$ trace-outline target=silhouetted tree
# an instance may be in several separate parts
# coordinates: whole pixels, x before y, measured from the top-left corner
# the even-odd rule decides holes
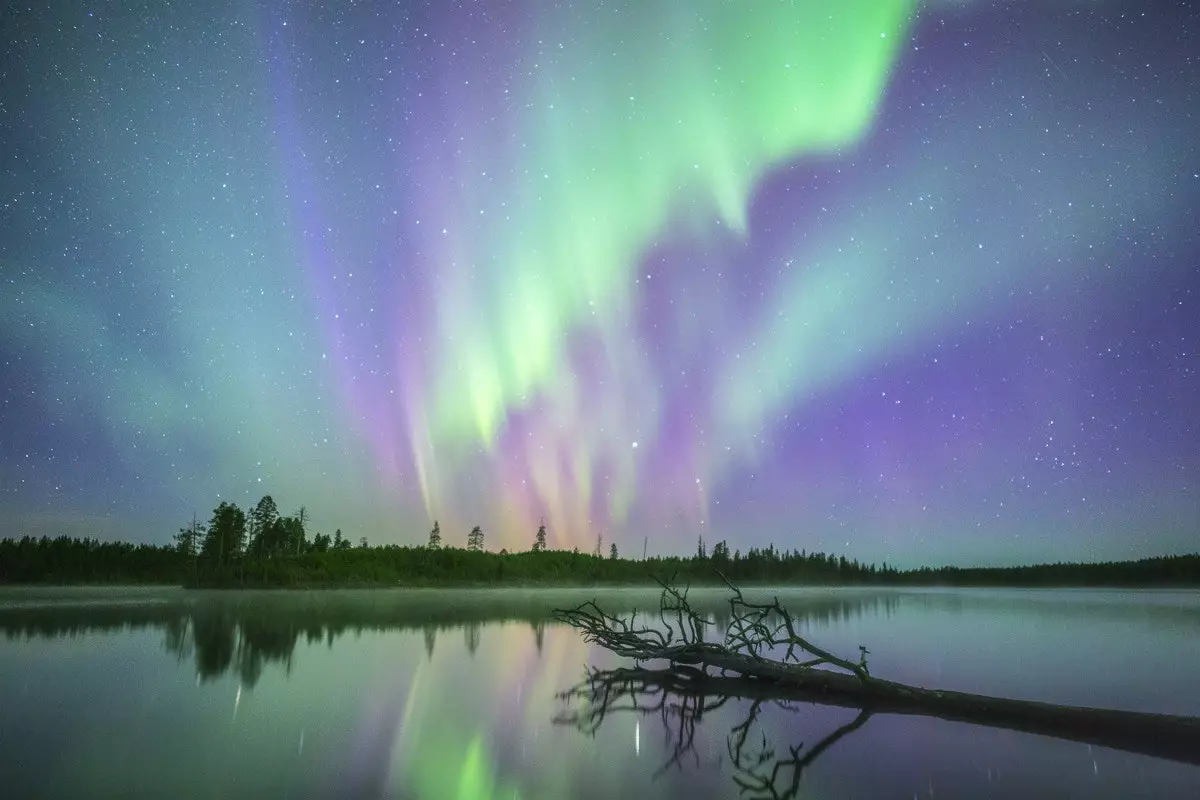
[[[197,522],[194,515],[193,520],[189,526],[180,528],[178,533],[173,537],[179,552],[186,557],[194,558],[198,555],[205,527]]]
[[[431,549],[439,549],[441,546],[441,541],[440,524],[436,519],[434,525],[429,535],[428,546]]]
[[[598,533],[596,543],[593,552],[593,556],[597,558],[601,558],[603,553],[603,535]]]
[[[205,530],[205,526],[198,523],[194,513],[191,525],[185,528],[181,528],[175,538],[176,544],[180,553],[191,562],[191,579],[195,581],[196,576],[202,536]]]
[[[723,564],[730,561],[729,549],[726,542],[722,540],[713,547],[711,559],[715,562]]]
[[[270,495],[264,495],[248,515],[248,524],[251,547],[251,552],[260,556],[273,556],[278,549],[279,545],[279,537],[283,532],[277,524],[279,517],[277,505]]]
[[[467,551],[482,552],[484,549],[484,535],[480,526],[476,525],[468,535],[467,542]]]
[[[614,542],[602,564],[604,536],[597,536],[594,559],[579,559],[578,550],[547,552],[545,521],[539,527],[533,550],[544,555],[498,553],[461,558],[450,553],[432,558],[427,548],[390,545],[371,549],[363,537],[358,543],[368,549],[355,557],[324,558],[329,549],[350,550],[351,542],[338,530],[335,538],[319,533],[308,543],[304,529],[305,508],[290,517],[280,517],[268,494],[252,510],[257,532],[253,551],[247,545],[247,515],[233,503],[221,502],[206,526],[195,519],[166,545],[147,545],[58,537],[0,538],[0,583],[88,583],[191,582],[197,585],[324,585],[342,583],[510,582],[530,580],[608,582],[647,580],[651,575],[674,574],[687,581],[709,583],[717,581],[717,569],[730,580],[755,583],[989,586],[1200,586],[1200,554],[1142,559],[1135,562],[1061,563],[1002,568],[923,567],[901,571],[885,562],[878,566],[831,553],[776,549],[773,545],[731,556],[727,541],[716,542],[709,558],[700,536],[695,557],[656,556],[637,563],[621,560]],[[468,536],[468,550],[483,550],[482,527],[477,525]],[[440,544],[440,526],[435,522],[430,543]],[[278,558],[297,553],[312,554],[307,558]]]
[[[298,535],[293,543],[295,546],[295,552],[297,555],[301,553],[306,545],[305,523],[307,519],[306,507],[301,505],[294,516],[297,522],[297,527]]]
[[[303,523],[299,516],[279,517],[273,526],[276,530],[271,538],[275,541],[279,552],[290,554],[302,552],[306,543]]]
[[[221,564],[227,564],[240,555],[244,546],[246,533],[246,515],[236,504],[223,502],[214,510],[212,519],[208,525],[201,553],[207,558],[211,558]]]

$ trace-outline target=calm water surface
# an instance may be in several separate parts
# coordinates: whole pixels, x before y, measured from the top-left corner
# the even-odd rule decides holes
[[[736,781],[757,781],[795,746],[803,755],[858,716],[854,710],[809,705],[762,710],[752,722],[742,759],[735,764],[728,746],[752,708],[748,701],[731,701],[682,731],[690,747],[679,749],[679,715],[611,713],[592,737],[553,719],[568,708],[557,695],[581,678],[586,664],[613,666],[620,662],[585,645],[575,631],[554,623],[549,611],[595,597],[611,609],[657,608],[657,593],[639,590],[535,591],[375,591],[207,593],[157,589],[0,589],[0,794],[6,797],[351,798],[730,798],[743,796]],[[812,640],[839,654],[856,655],[859,643],[870,647],[873,674],[920,685],[1063,703],[1200,716],[1200,592],[780,590]],[[875,715],[836,741],[803,769],[793,798],[1200,797],[1200,767],[1060,740],[927,718]],[[723,592],[691,593],[721,626]],[[780,770],[779,796],[792,784],[787,770]]]

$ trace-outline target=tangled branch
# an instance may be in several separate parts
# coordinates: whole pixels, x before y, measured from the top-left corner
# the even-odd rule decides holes
[[[798,634],[793,616],[779,604],[778,596],[769,603],[753,603],[745,599],[741,589],[735,586],[722,574],[718,573],[733,594],[729,599],[732,620],[725,637],[726,647],[733,652],[748,654],[753,660],[761,661],[763,652],[784,648],[782,663],[791,663],[802,669],[806,669],[829,665],[848,671],[864,682],[870,679],[866,656],[870,653],[865,646],[859,645],[860,657],[857,663],[842,659],[813,644]],[[801,660],[803,652],[814,657]]]
[[[787,747],[785,755],[777,756],[760,723],[761,710],[771,706],[797,712],[803,707],[787,699],[775,696],[768,685],[755,689],[736,678],[713,676],[699,681],[695,670],[624,668],[604,670],[592,668],[581,683],[558,696],[571,706],[555,717],[554,723],[572,726],[593,736],[612,712],[631,712],[644,716],[658,716],[666,734],[667,754],[655,777],[689,759],[698,765],[700,760],[695,741],[697,724],[733,699],[753,698],[745,719],[730,730],[725,748],[733,769],[733,780],[747,800],[790,800],[799,796],[801,773],[834,744],[863,725],[872,713],[862,709],[853,721],[834,730],[806,749],[804,743]]]
[[[1088,743],[1200,765],[1200,718],[1069,706],[915,687],[882,679],[869,674],[866,648],[860,645],[858,662],[836,656],[800,636],[795,618],[774,597],[770,603],[752,602],[722,575],[730,591],[731,620],[721,643],[705,639],[708,622],[688,604],[687,592],[662,581],[657,625],[639,624],[636,612],[627,619],[607,613],[594,602],[554,613],[558,619],[580,630],[587,641],[635,662],[634,668],[591,669],[582,682],[560,696],[581,703],[579,709],[556,718],[593,734],[610,711],[625,710],[660,715],[676,742],[668,766],[694,750],[695,723],[732,697],[754,701],[749,722],[734,728],[729,747],[744,791],[760,792],[762,797],[776,797],[781,775],[800,771],[825,749],[879,713],[920,715]],[[762,703],[784,704],[800,701],[858,709],[859,717],[801,755],[798,748],[790,749],[791,757],[777,760],[764,744],[758,751],[747,747],[750,728]],[[643,662],[666,662],[666,668],[645,668]]]
[[[666,661],[672,669],[689,668],[705,674],[710,666],[733,673],[777,680],[797,679],[817,667],[828,666],[844,670],[864,682],[872,680],[867,667],[867,648],[860,646],[860,658],[857,663],[840,658],[813,644],[798,633],[796,620],[774,597],[770,603],[750,602],[738,588],[720,575],[733,593],[729,600],[732,618],[722,643],[705,641],[705,630],[711,623],[693,610],[687,600],[688,589],[679,590],[669,582],[657,581],[661,588],[657,628],[638,624],[636,610],[628,619],[607,613],[592,600],[572,609],[555,611],[556,617],[581,631],[585,640],[636,662]],[[782,650],[783,654],[779,661],[768,661],[764,655]]]

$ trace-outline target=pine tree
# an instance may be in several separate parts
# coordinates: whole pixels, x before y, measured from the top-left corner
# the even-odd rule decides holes
[[[547,550],[546,533],[546,527],[543,519],[536,534],[535,542],[533,548],[533,552],[543,552]]]
[[[728,546],[725,541],[720,541],[713,547],[712,554],[712,560],[718,562],[728,562],[730,558]]]
[[[484,535],[480,526],[476,525],[469,534],[467,540],[467,551],[483,552],[484,548]]]
[[[299,556],[306,543],[304,526],[307,519],[306,507],[302,505],[295,514],[295,518],[297,523],[295,541],[295,553]]]
[[[602,534],[598,534],[596,544],[593,552],[593,556],[597,558],[601,558],[603,551],[603,538]]]
[[[198,523],[193,513],[193,520],[190,526],[186,528],[181,528],[175,539],[179,551],[192,562],[192,568],[193,580],[196,573],[198,556],[200,551],[201,538],[207,527]]]
[[[610,545],[610,549],[609,560],[618,560],[618,550],[616,544],[612,543]]]
[[[181,528],[173,538],[180,553],[190,558],[194,558],[198,554],[200,543],[200,538],[205,529],[204,525],[199,524],[194,516],[190,526]]]
[[[277,525],[279,515],[277,506],[270,494],[262,497],[253,509],[248,513],[248,519],[250,538],[250,549],[257,555],[271,555],[278,547],[277,537],[281,531]]]
[[[441,538],[439,522],[435,520],[435,523],[429,535],[428,547],[431,549],[439,549],[441,546]]]
[[[234,559],[241,556],[245,542],[246,532],[246,514],[235,504],[221,502],[208,525],[202,547],[202,553],[205,557],[214,559],[221,564],[231,563]]]

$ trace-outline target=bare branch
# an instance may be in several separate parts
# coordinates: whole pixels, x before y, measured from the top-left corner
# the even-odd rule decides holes
[[[721,574],[730,591],[731,619],[722,644],[704,639],[709,622],[688,604],[687,591],[660,580],[659,627],[639,625],[636,612],[627,619],[606,613],[593,601],[569,610],[555,611],[556,617],[580,630],[587,641],[635,661],[634,669],[591,670],[581,683],[561,696],[566,700],[582,700],[581,709],[556,719],[594,733],[609,711],[628,710],[660,715],[675,740],[670,766],[692,748],[695,721],[733,697],[756,701],[745,729],[734,728],[734,752],[764,767],[746,748],[748,730],[763,703],[802,701],[856,708],[863,712],[855,724],[828,740],[830,744],[863,724],[871,713],[914,714],[1033,733],[1200,764],[1200,718],[1076,707],[914,687],[870,676],[867,664],[868,649],[860,645],[858,662],[838,657],[799,635],[797,622],[775,597],[768,603],[752,602]],[[820,749],[812,747],[802,759],[794,749],[792,759],[802,769]],[[759,779],[743,774],[747,791],[766,791]],[[771,768],[771,787],[789,761]],[[666,668],[651,669],[640,666],[643,662],[666,662]]]

